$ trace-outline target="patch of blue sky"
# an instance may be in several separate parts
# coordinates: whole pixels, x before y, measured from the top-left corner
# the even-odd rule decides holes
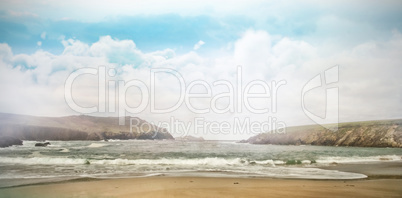
[[[160,50],[168,48],[173,49],[178,53],[190,51],[199,40],[202,40],[209,45],[202,46],[212,49],[221,47],[225,45],[229,42],[239,38],[241,32],[249,28],[254,28],[253,21],[242,17],[229,17],[218,19],[207,16],[202,16],[184,17],[174,14],[165,14],[167,15],[124,17],[115,18],[100,22],[91,23],[69,20],[63,20],[55,21],[38,19],[35,21],[24,22],[26,21],[5,20],[4,17],[0,22],[0,42],[9,44],[15,53],[32,53],[40,48],[55,54],[60,54],[63,50],[63,46],[61,43],[61,37],[66,39],[73,38],[89,44],[98,41],[100,36],[109,35],[120,40],[128,39],[134,41],[139,49],[145,52]],[[46,32],[46,39],[41,38],[42,32]],[[41,41],[41,46],[38,46],[38,41]]]
[[[7,11],[0,11],[0,43],[6,43],[12,47],[14,53],[33,53],[40,49],[56,54],[62,53],[64,47],[61,43],[61,38],[69,39],[73,38],[85,43],[90,44],[98,41],[100,36],[108,35],[119,40],[129,39],[134,41],[140,51],[149,52],[169,48],[180,54],[193,50],[194,44],[201,40],[206,43],[197,52],[206,53],[226,46],[240,37],[248,29],[264,30],[273,35],[278,35],[306,41],[313,44],[319,44],[329,40],[349,47],[365,41],[387,39],[392,34],[392,30],[402,31],[402,13],[400,7],[379,3],[352,3],[346,7],[332,2],[332,7],[322,4],[314,5],[308,4],[286,3],[275,6],[270,4],[259,6],[255,13],[251,11],[247,14],[226,13],[221,15],[208,14],[182,15],[177,13],[165,14],[141,14],[133,16],[105,16],[103,20],[91,21],[82,21],[57,17],[48,17],[58,14],[49,9],[47,17],[13,16]],[[41,38],[42,32],[46,32],[46,39]]]

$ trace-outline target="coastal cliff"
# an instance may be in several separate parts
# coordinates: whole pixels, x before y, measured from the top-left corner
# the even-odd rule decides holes
[[[254,144],[267,144],[290,145],[312,145],[335,146],[347,146],[370,147],[402,147],[402,119],[396,120],[368,121],[362,122],[344,123],[340,123],[338,127],[338,131],[334,132],[319,125],[298,126],[292,127],[288,127],[285,129],[285,133],[275,133],[272,131],[254,136],[245,141],[242,142]],[[330,124],[327,127],[335,126]]]
[[[22,145],[23,142],[19,139],[13,137],[7,136],[0,136],[0,148],[9,147],[9,146],[18,145]]]
[[[119,117],[105,117],[83,116],[49,117],[41,117],[21,115],[0,113],[0,136],[8,136],[17,138],[23,140],[34,140],[38,141],[45,140],[91,140],[124,139],[174,139],[172,135],[164,128],[160,128],[136,117],[132,118],[128,117],[124,117],[125,121],[125,125],[119,125]],[[130,127],[130,119],[132,119],[132,124]]]

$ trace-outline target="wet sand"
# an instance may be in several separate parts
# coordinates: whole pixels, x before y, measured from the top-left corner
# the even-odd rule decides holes
[[[340,164],[322,167],[319,168],[323,169],[332,170],[337,170],[345,172],[349,172],[360,173],[368,176],[369,178],[367,179],[376,179],[380,178],[389,179],[395,178],[393,179],[402,179],[402,162],[400,161],[394,162],[390,161],[390,162],[375,163],[359,164]]]
[[[370,164],[342,164],[325,167],[323,169],[332,169],[350,172],[356,172],[365,174],[369,176],[367,179],[353,180],[316,180],[294,179],[250,178],[225,178],[203,177],[169,177],[165,176],[138,178],[121,179],[89,180],[76,180],[64,182],[25,186],[5,188],[0,189],[0,197],[38,197],[42,198],[55,197],[325,197],[402,197],[402,182],[401,175],[402,163],[398,162],[392,163]]]
[[[42,185],[38,185],[0,189],[0,197],[38,197],[42,198],[55,197],[324,197],[402,197],[402,179],[396,179],[357,180],[339,181],[300,180],[268,179],[220,178],[184,177],[150,177],[148,178],[114,179],[91,181],[84,181]]]

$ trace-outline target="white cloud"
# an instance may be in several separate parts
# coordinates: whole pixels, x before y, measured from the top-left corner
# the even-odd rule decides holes
[[[236,114],[231,113],[221,114],[212,113],[196,114],[192,112],[183,104],[178,110],[168,114],[152,114],[149,106],[137,116],[152,121],[169,121],[171,116],[184,121],[191,121],[196,117],[202,117],[211,121],[229,121],[235,117],[249,117],[253,120],[260,121],[266,120],[268,116],[273,116],[289,125],[311,123],[300,108],[302,87],[312,78],[332,66],[339,64],[340,116],[341,121],[394,118],[400,116],[402,111],[400,104],[402,99],[401,88],[402,81],[400,77],[402,58],[399,54],[402,50],[402,35],[395,30],[393,37],[386,41],[374,41],[360,44],[348,50],[341,51],[331,56],[320,56],[318,52],[325,49],[319,48],[301,40],[296,40],[285,37],[273,37],[265,31],[248,30],[235,42],[232,54],[212,58],[201,56],[194,51],[177,55],[174,50],[168,49],[146,53],[137,48],[133,41],[113,39],[109,36],[101,37],[97,42],[89,44],[73,39],[62,40],[65,49],[62,54],[56,55],[40,50],[33,54],[13,54],[11,48],[6,44],[0,44],[0,91],[5,97],[0,97],[0,111],[25,114],[44,115],[65,115],[76,114],[67,105],[64,98],[64,84],[68,75],[79,68],[105,66],[109,69],[116,69],[116,76],[107,76],[108,80],[114,81],[123,80],[127,82],[134,79],[139,80],[150,86],[150,68],[173,68],[182,75],[187,84],[196,80],[203,80],[211,85],[213,96],[228,91],[224,86],[214,86],[213,81],[226,80],[236,86],[237,65],[243,65],[243,87],[252,80],[259,79],[269,83],[273,80],[286,80],[287,84],[280,88],[278,94],[277,113],[256,114],[246,111]],[[157,74],[156,79],[156,107],[163,108],[172,106],[177,102],[180,89],[177,77],[167,74]],[[73,85],[73,94],[77,103],[87,106],[97,105],[98,99],[98,79],[92,75],[87,75],[86,78],[79,78]],[[312,111],[321,112],[325,106],[325,88],[321,88],[309,93],[309,106]],[[134,86],[125,93],[118,93],[119,98],[126,94],[127,103],[131,106],[138,106],[144,94],[149,97],[149,93],[142,93]],[[200,108],[210,108],[211,97],[204,99],[194,99],[194,105]],[[252,106],[259,108],[271,107],[272,99],[266,100],[253,100]],[[229,105],[227,100],[219,100],[218,104],[222,107]],[[206,134],[210,138],[226,138],[220,135]],[[235,138],[248,138],[250,134],[238,134]],[[202,93],[206,90],[199,87],[192,90]],[[117,114],[96,114],[113,116]]]
[[[63,43],[64,49],[63,53],[64,55],[83,56],[87,56],[89,53],[89,48],[88,44],[82,43],[81,41],[70,39],[66,40],[62,40],[62,45]]]
[[[131,40],[123,40],[113,39],[109,36],[102,36],[104,37],[100,37],[99,41],[91,45],[90,52],[92,56],[105,56],[112,53],[126,53],[126,52],[130,53],[136,51],[136,47],[135,43]]]
[[[45,40],[46,38],[47,33],[46,32],[42,32],[40,36],[41,38],[41,39]]]
[[[198,50],[201,46],[205,44],[205,42],[201,40],[199,41],[195,44],[193,48],[194,50]]]
[[[0,43],[0,60],[6,62],[4,63],[9,63],[11,59],[12,56],[13,58],[13,54],[11,49],[9,45],[4,43]]]
[[[38,41],[37,44],[37,46],[41,47],[42,46],[42,42],[40,41]]]
[[[21,12],[17,11],[11,11],[13,10],[9,11],[9,13],[11,16],[18,17],[34,17],[34,18],[38,17],[38,15],[34,13],[26,11]]]

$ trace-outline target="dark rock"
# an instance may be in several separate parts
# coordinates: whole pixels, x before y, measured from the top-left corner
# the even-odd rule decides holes
[[[37,143],[36,142],[35,147],[45,147],[51,144],[48,142],[44,142],[46,143]]]
[[[154,131],[150,131],[152,132],[148,132],[139,134],[139,135],[136,139],[144,140],[145,139],[155,140],[156,139],[174,139],[172,135],[170,133],[164,132]]]
[[[93,132],[91,133],[89,133],[86,139],[87,140],[94,141],[98,141],[103,139],[103,138],[100,134]]]
[[[14,137],[8,136],[1,136],[0,139],[0,146],[1,148],[8,147],[14,145],[22,145],[23,141],[22,141],[19,139]]]

